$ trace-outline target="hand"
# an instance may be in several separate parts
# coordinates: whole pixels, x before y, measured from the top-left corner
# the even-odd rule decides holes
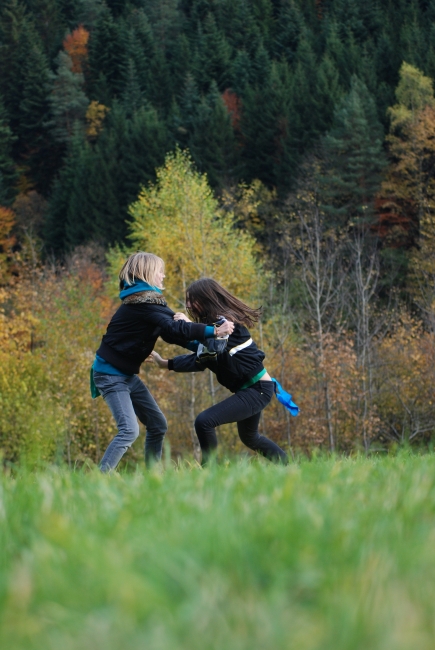
[[[153,351],[151,353],[145,360],[146,363],[153,363],[157,365],[161,368],[167,368],[168,366],[168,360],[162,358],[157,352]]]
[[[231,321],[225,320],[221,325],[215,328],[216,330],[216,336],[219,337],[224,337],[228,335],[232,334],[233,331],[235,326],[233,322]]]
[[[191,321],[185,314],[181,312],[177,312],[173,317],[174,320],[178,321],[182,320],[187,322],[191,322]]]

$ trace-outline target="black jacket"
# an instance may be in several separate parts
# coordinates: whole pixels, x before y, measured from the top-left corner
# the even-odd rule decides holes
[[[103,359],[125,374],[138,374],[143,361],[150,355],[159,336],[166,342],[186,346],[186,342],[197,339],[203,342],[206,325],[173,320],[174,312],[168,307],[160,304],[142,303],[135,304],[122,304],[112,317],[97,353]]]
[[[264,368],[263,363],[265,356],[252,339],[248,330],[245,326],[237,324],[229,338],[225,349],[222,353],[205,355],[189,354],[178,356],[168,361],[168,369],[177,372],[189,372],[202,371],[208,368],[215,373],[219,383],[235,393],[249,380],[254,377]],[[238,346],[248,344],[242,349],[237,350]]]

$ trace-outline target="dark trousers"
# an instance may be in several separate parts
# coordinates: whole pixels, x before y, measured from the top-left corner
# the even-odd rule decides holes
[[[240,438],[246,446],[275,462],[288,463],[288,458],[284,451],[276,444],[258,432],[258,428],[261,412],[269,403],[274,393],[274,384],[270,381],[258,381],[253,386],[239,391],[233,395],[199,414],[195,422],[195,428],[199,441],[202,453],[202,464],[206,463],[210,455],[217,447],[217,439],[215,427],[224,424],[236,422]]]

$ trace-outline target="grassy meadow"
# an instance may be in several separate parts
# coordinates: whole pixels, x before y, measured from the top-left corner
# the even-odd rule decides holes
[[[57,468],[36,472],[21,470],[14,475],[4,473],[0,478],[0,647],[4,650],[144,650],[251,650],[263,648],[306,650],[365,650],[434,649],[435,637],[435,455],[418,456],[404,453],[396,457],[304,460],[286,468],[269,465],[260,460],[229,462],[207,469],[167,466],[165,470],[103,476],[96,470],[74,472]]]

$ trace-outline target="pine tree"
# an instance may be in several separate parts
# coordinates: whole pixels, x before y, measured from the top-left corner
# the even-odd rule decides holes
[[[106,3],[111,12],[114,17],[117,17],[121,15],[125,9],[127,4],[127,0],[105,0]]]
[[[121,103],[115,102],[105,123],[105,127],[92,147],[81,144],[77,131],[75,135],[76,147],[72,149],[72,154],[66,164],[74,171],[62,182],[69,192],[65,214],[64,247],[69,248],[90,240],[95,240],[105,245],[124,241],[127,233],[128,207],[137,197],[142,185],[146,184],[155,177],[155,168],[163,161],[166,148],[166,131],[153,109],[142,107],[129,116]]]
[[[270,77],[264,85],[246,88],[243,98],[243,105],[240,125],[241,133],[243,167],[242,176],[248,181],[257,178],[270,187],[290,184],[295,164],[295,152],[293,136],[294,116],[292,112],[292,104],[290,82],[287,67],[274,63],[272,68]]]
[[[222,0],[216,8],[216,18],[217,26],[224,34],[227,41],[233,50],[246,50],[251,58],[254,54],[261,41],[261,34],[254,18],[251,4],[243,0]]]
[[[201,100],[194,123],[193,132],[189,140],[189,149],[199,171],[206,174],[211,185],[217,189],[237,180],[237,167],[236,144],[231,118],[219,93],[217,85],[213,83],[207,96]]]
[[[9,126],[6,112],[3,103],[0,98],[0,205],[7,206],[11,205],[16,194],[15,185],[17,181],[17,174],[12,157],[12,146],[15,139]]]
[[[189,73],[186,78],[183,92],[178,102],[175,106],[171,119],[172,123],[172,129],[174,138],[181,148],[185,148],[189,146],[189,141],[193,133],[198,114],[201,97],[194,77]]]
[[[23,88],[23,78],[22,71],[29,51],[36,36],[33,25],[24,8],[17,0],[10,0],[10,2],[3,6],[0,16],[0,92],[3,98],[5,107],[11,120],[11,127],[14,133],[17,131],[19,106],[22,100]]]
[[[95,241],[103,245],[112,244],[116,241],[121,241],[125,233],[125,214],[121,209],[116,175],[119,171],[117,158],[118,152],[112,132],[104,131],[96,145],[91,149],[83,152],[74,180],[68,207],[65,231],[67,248],[71,249],[78,245],[90,241]],[[105,143],[102,147],[101,139]]]
[[[139,83],[134,61],[129,58],[125,87],[122,94],[122,103],[127,113],[132,114],[144,104],[146,100]]]
[[[203,25],[199,28],[199,32],[196,40],[197,44],[197,50],[194,58],[193,67],[195,78],[202,93],[206,93],[209,89],[211,81],[215,81],[220,89],[223,90],[229,85],[229,66],[231,50],[222,32],[218,30],[215,20],[212,14],[208,14]]]
[[[273,6],[271,0],[253,0],[252,5],[252,15],[259,32],[262,41],[268,50],[270,50],[274,36],[274,27]]]
[[[156,111],[150,107],[142,106],[131,117],[127,122],[125,136],[117,135],[119,146],[118,185],[119,189],[120,205],[126,219],[128,215],[128,207],[137,197],[142,186],[146,186],[151,181],[155,181],[155,170],[163,163],[165,154],[168,148],[167,132],[164,123],[160,120]]]
[[[83,74],[73,72],[73,63],[70,56],[66,52],[61,51],[56,59],[57,65],[57,70],[56,74],[52,73],[50,75],[52,82],[52,90],[49,97],[51,109],[51,120],[45,124],[50,128],[54,138],[60,142],[66,142],[71,138],[75,122],[78,123],[84,127],[84,123],[89,101],[83,90],[84,82],[84,78]]]
[[[295,115],[294,130],[294,136],[301,154],[331,126],[334,104],[342,93],[339,81],[339,76],[335,66],[329,55],[325,54],[322,60],[319,64],[308,41],[302,40],[298,49],[295,70],[291,80],[292,86],[292,104]]]
[[[294,1],[282,5],[275,24],[275,29],[273,47],[273,52],[277,58],[282,58],[291,63],[295,60],[301,37],[306,29],[304,20],[301,12]]]
[[[151,83],[147,93],[147,98],[154,107],[167,117],[171,111],[174,95],[174,89],[171,82],[170,68],[162,50],[158,49],[150,64],[150,71]]]
[[[42,43],[44,53],[50,61],[54,57],[61,47],[63,37],[68,25],[62,13],[61,6],[58,0],[24,0],[24,3],[33,19],[34,24],[37,26],[38,33]]]
[[[249,56],[245,50],[239,50],[236,55],[231,68],[231,87],[237,94],[242,96],[250,80],[254,76],[251,70],[251,62]]]
[[[270,76],[271,72],[271,61],[267,52],[262,43],[261,43],[255,54],[250,67],[250,84],[259,87],[266,83]]]
[[[339,229],[345,228],[350,224],[374,224],[375,199],[381,185],[383,171],[386,165],[386,160],[383,151],[383,129],[378,119],[375,102],[364,84],[355,75],[351,82],[351,89],[336,108],[332,127],[324,137],[322,143],[322,159],[323,175],[321,179],[321,199],[330,224]]]
[[[82,0],[57,0],[60,11],[69,29],[71,29],[75,27],[77,23],[81,24],[86,21],[79,15],[82,5]]]
[[[83,195],[84,187],[78,188],[79,181],[86,177],[89,167],[88,163],[90,148],[86,141],[82,131],[79,127],[73,134],[69,142],[63,166],[54,182],[51,194],[49,198],[49,205],[44,230],[45,247],[48,253],[61,254],[67,249],[67,222],[73,218],[70,212],[72,201],[73,192],[80,188]],[[77,221],[88,222],[87,211],[82,209],[77,215]]]
[[[177,97],[182,91],[185,79],[187,73],[191,71],[192,65],[192,54],[189,40],[185,34],[180,34],[167,52],[168,64],[172,82],[172,91],[174,96]]]
[[[115,23],[109,11],[106,10],[99,18],[95,28],[91,33],[89,41],[89,65],[91,84],[91,97],[98,100],[108,106],[112,98],[121,96],[125,86],[125,81],[128,64],[127,50],[128,34],[124,22],[120,20]],[[106,95],[109,94],[110,99]]]
[[[74,27],[78,24],[82,24],[86,26],[86,28],[91,30],[95,29],[100,19],[105,12],[107,12],[107,5],[105,0],[72,0],[75,5],[69,12],[63,12],[70,16],[70,28]],[[71,0],[57,0],[60,2],[67,3]]]
[[[143,10],[136,10],[129,15],[127,19],[128,33],[128,52],[129,60],[133,61],[136,75],[136,82],[145,98],[151,99],[151,94],[150,90],[153,84],[152,72],[150,67],[151,63],[155,56],[155,44],[152,29],[147,16]]]
[[[18,123],[16,131],[21,145],[20,158],[23,162],[28,175],[31,182],[35,184],[35,189],[45,196],[48,192],[51,180],[56,170],[58,162],[55,149],[51,147],[52,143],[46,125],[46,121],[49,110],[48,90],[50,81],[48,61],[37,40],[30,45],[21,73],[22,77],[22,95],[18,110]]]

